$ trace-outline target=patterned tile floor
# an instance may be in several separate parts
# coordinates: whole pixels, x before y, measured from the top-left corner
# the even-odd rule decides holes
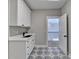
[[[54,47],[35,47],[31,53],[28,59],[71,59],[69,57],[65,56],[65,55],[60,48]]]

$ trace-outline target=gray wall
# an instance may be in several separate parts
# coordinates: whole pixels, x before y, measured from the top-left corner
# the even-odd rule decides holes
[[[67,2],[61,9],[62,14],[67,13],[68,17],[69,25],[69,53],[71,50],[71,0],[67,1]]]
[[[47,25],[46,27],[47,23],[46,22],[47,18],[45,17],[50,16],[60,16],[61,14],[61,10],[60,9],[58,10],[33,10],[32,13],[32,27],[30,31],[36,33],[36,37],[35,44],[38,45],[46,45],[47,43]]]

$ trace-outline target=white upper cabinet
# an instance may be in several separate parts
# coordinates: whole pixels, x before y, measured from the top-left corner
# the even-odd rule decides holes
[[[25,0],[9,0],[9,26],[23,26],[27,27],[28,25],[30,28],[31,24],[31,11],[28,7],[24,1]]]

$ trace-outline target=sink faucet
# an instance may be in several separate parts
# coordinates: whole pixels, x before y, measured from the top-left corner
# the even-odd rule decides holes
[[[24,34],[29,32],[23,32],[23,37],[26,35]]]

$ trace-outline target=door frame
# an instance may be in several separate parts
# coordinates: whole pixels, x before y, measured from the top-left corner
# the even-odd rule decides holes
[[[61,16],[47,16],[46,19],[46,35],[47,45],[46,45],[48,48],[48,18],[59,18]]]

